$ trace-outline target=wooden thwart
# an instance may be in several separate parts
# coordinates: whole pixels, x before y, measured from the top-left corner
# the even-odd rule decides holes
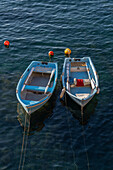
[[[78,66],[86,66],[86,63],[84,62],[71,62],[71,67]]]
[[[87,71],[86,68],[87,67],[83,67],[78,66],[74,67],[71,67],[70,72],[83,72]]]
[[[45,68],[47,67],[36,67],[34,71],[36,72],[47,73],[51,73],[52,69],[51,67]]]
[[[80,94],[76,94],[77,97],[83,99],[83,98],[87,98],[89,95],[89,93],[84,93],[82,94],[81,92]]]
[[[24,89],[32,91],[39,91],[44,92],[46,88],[47,87],[37,86],[26,85]],[[48,88],[49,93],[51,90],[51,88]]]

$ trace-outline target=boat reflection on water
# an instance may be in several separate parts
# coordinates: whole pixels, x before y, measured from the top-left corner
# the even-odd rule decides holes
[[[26,128],[26,132],[28,128],[28,126],[30,129],[29,130],[29,135],[31,135],[35,132],[33,131],[38,131],[38,132],[42,130],[45,125],[44,122],[47,118],[51,117],[53,113],[53,109],[55,105],[56,101],[56,95],[55,93],[57,92],[54,92],[54,93],[48,102],[41,108],[30,115],[26,113],[26,112],[23,108],[19,102],[17,105],[17,111],[18,115],[17,118],[20,124],[23,128],[23,130],[25,126]],[[25,122],[25,118],[26,116],[26,120]],[[30,126],[29,125],[31,126],[29,127]]]
[[[72,100],[69,96],[65,94],[65,97],[64,102],[62,99],[61,102],[62,104],[66,106],[67,106],[67,110],[68,108],[74,118],[78,120],[79,120],[79,121],[81,125],[85,125],[87,124],[90,117],[90,116],[94,114],[96,106],[98,102],[96,96],[94,96],[94,97],[83,109],[83,115],[82,117],[81,107]]]

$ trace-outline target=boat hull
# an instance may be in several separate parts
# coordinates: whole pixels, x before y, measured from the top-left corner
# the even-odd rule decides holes
[[[45,105],[45,103],[47,103],[50,98],[50,96],[48,99],[38,105],[38,104],[31,106],[25,106],[23,105],[24,108],[28,114],[30,114],[41,108],[41,107]]]
[[[80,100],[77,98],[76,98],[68,93],[69,92],[66,92],[69,97],[75,102],[82,107],[83,107],[89,103],[90,101],[94,96],[94,95],[89,98],[86,100]]]
[[[55,89],[57,81],[57,77],[58,73],[57,63],[53,63],[49,62],[50,63],[35,61],[33,61],[28,67],[23,74],[20,79],[17,86],[16,91],[16,95],[18,100],[21,104],[27,113],[30,114],[41,108],[50,98],[52,95]]]
[[[63,67],[62,76],[61,74],[63,89],[65,90],[62,90],[61,97],[63,96],[64,91],[69,95],[72,100],[82,107],[84,107],[94,96],[97,93],[98,89],[98,79],[96,71],[94,66],[92,62],[90,57],[86,57],[82,58],[65,58],[64,64]]]

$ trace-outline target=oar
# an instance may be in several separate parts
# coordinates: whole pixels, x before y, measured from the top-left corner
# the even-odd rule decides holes
[[[55,69],[53,69],[51,73],[51,75],[48,83],[45,89],[45,91],[44,93],[45,95],[49,87],[50,83],[55,71]]]
[[[61,92],[60,97],[60,99],[63,98],[64,95],[66,90],[65,87],[64,87]]]

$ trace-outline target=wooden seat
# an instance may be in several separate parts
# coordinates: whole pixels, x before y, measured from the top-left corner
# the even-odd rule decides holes
[[[36,67],[34,71],[34,72],[47,73],[51,73],[52,69],[52,67],[47,67],[49,68],[45,67]]]
[[[80,66],[86,66],[86,63],[84,62],[71,62],[71,67]]]
[[[25,88],[24,89],[32,91],[40,91],[44,92],[46,88],[47,87],[37,86],[25,85]],[[49,88],[48,86],[48,92],[52,91],[51,90],[50,86]]]
[[[86,68],[87,67],[83,67],[77,66],[79,67],[71,67],[70,72],[83,72],[87,71]]]
[[[87,93],[83,93],[83,95],[81,92],[80,94],[76,94],[76,97],[82,99],[86,98],[91,94]]]

